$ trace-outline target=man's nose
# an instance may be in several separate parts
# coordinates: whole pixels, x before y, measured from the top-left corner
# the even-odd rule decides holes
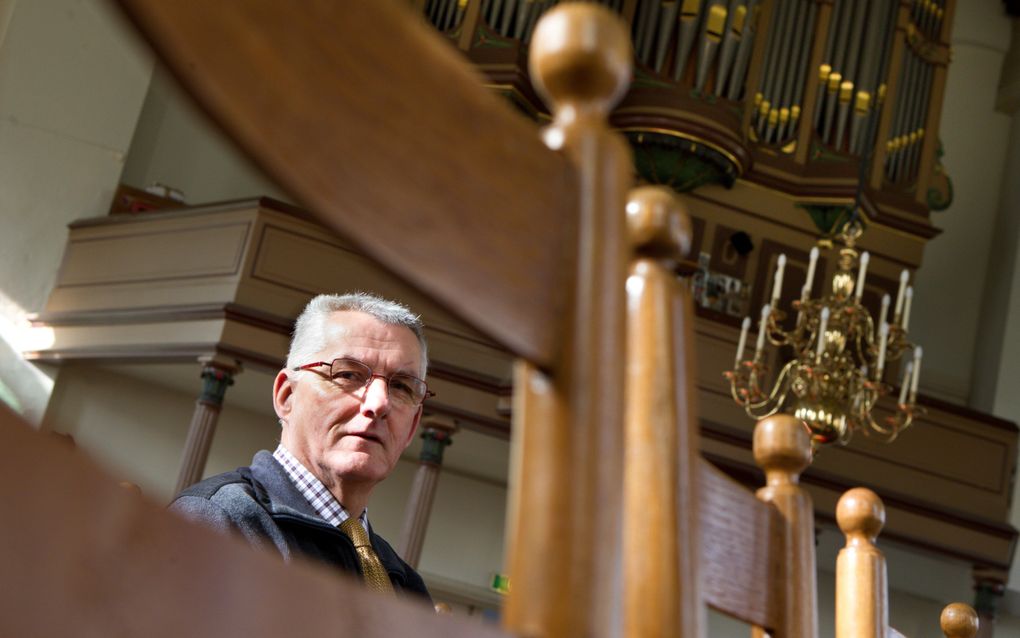
[[[380,418],[388,414],[389,408],[389,403],[388,380],[380,376],[373,376],[365,387],[361,410],[363,415],[372,418]]]

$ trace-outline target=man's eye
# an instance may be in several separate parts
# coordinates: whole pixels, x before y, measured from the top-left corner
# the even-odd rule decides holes
[[[360,382],[364,380],[364,375],[356,371],[346,371],[342,370],[334,373],[334,380],[348,382]]]
[[[397,379],[391,379],[389,385],[390,392],[400,394],[409,398],[413,396],[413,390],[408,383]]]

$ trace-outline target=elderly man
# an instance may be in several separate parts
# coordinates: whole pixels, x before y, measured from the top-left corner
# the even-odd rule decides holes
[[[312,299],[297,320],[286,367],[275,376],[272,400],[282,428],[281,442],[274,452],[258,451],[250,466],[207,479],[183,491],[169,507],[214,528],[241,533],[252,545],[275,548],[287,560],[296,555],[303,555],[360,575],[370,589],[386,592],[399,591],[429,597],[421,577],[370,527],[366,508],[374,487],[388,476],[415,433],[428,391],[424,378],[427,364],[427,350],[420,319],[402,305],[362,293],[321,296]]]

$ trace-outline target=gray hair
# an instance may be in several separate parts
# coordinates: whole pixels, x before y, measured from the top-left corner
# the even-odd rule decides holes
[[[427,345],[421,319],[402,304],[367,293],[360,291],[341,295],[331,294],[318,295],[311,300],[297,318],[286,364],[288,368],[293,368],[304,363],[326,346],[325,322],[333,312],[352,311],[365,313],[386,324],[406,327],[412,331],[418,340],[421,351],[421,377],[425,376],[428,363]]]

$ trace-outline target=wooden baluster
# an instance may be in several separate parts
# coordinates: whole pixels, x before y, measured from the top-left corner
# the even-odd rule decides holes
[[[940,627],[947,638],[975,638],[980,627],[978,615],[972,607],[963,603],[952,603],[944,608],[940,617]]]
[[[546,144],[570,156],[580,184],[574,288],[562,290],[570,302],[563,319],[568,326],[559,356],[549,375],[525,361],[516,365],[508,562],[513,585],[505,606],[504,625],[512,631],[529,636],[606,636],[622,634],[622,469],[623,378],[620,371],[625,355],[625,284],[628,256],[624,209],[632,168],[630,151],[621,135],[608,128],[608,114],[629,86],[632,50],[626,27],[619,17],[598,4],[564,3],[545,13],[534,30],[529,61],[531,76],[553,114],[553,123],[542,132]],[[554,216],[549,224],[572,223],[574,216]]]
[[[803,422],[790,415],[778,414],[758,421],[753,436],[753,449],[755,461],[765,471],[766,485],[758,490],[756,495],[759,500],[774,505],[784,520],[784,552],[782,558],[782,582],[778,588],[783,599],[780,626],[776,628],[776,635],[785,638],[818,638],[818,629],[814,518],[811,496],[799,484],[799,476],[810,464],[812,457],[810,434]]]
[[[628,296],[624,489],[624,564],[625,576],[624,635],[630,638],[673,636],[692,638],[703,635],[705,622],[700,590],[696,515],[698,474],[697,418],[691,389],[695,376],[693,353],[693,315],[689,293],[677,280],[673,269],[690,247],[690,220],[679,202],[668,188],[647,186],[633,190],[627,204],[627,220],[638,257],[632,264],[626,286]]]
[[[855,488],[845,492],[838,502],[836,514],[838,525],[847,538],[847,544],[838,554],[836,570],[836,638],[872,638],[886,636],[888,629],[887,586],[886,564],[884,556],[874,543],[885,522],[885,510],[880,498],[871,490],[864,488]]]

